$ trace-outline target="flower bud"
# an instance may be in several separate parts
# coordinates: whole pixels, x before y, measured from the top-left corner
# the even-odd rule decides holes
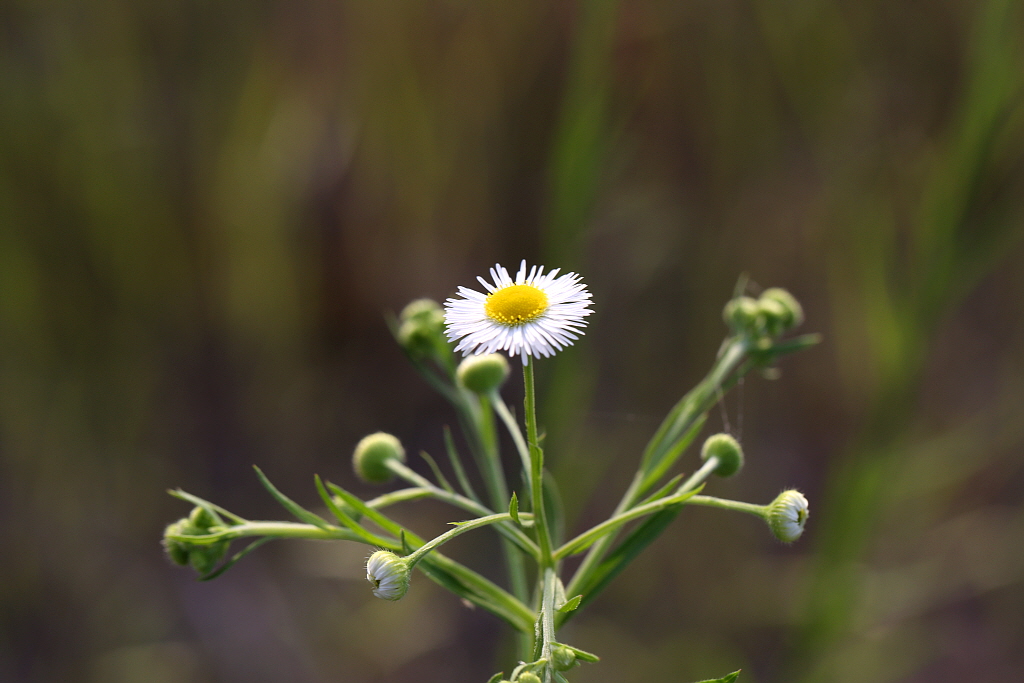
[[[702,459],[706,461],[711,457],[717,458],[718,463],[714,471],[717,475],[723,478],[733,476],[742,468],[744,461],[742,449],[734,437],[724,432],[710,436],[704,443],[701,454]]]
[[[367,579],[373,587],[372,592],[376,597],[392,601],[396,601],[402,598],[407,592],[410,581],[410,570],[406,561],[391,551],[381,550],[372,553],[367,562]]]
[[[180,519],[166,527],[162,543],[169,558],[177,565],[184,566],[189,563],[189,546],[168,537],[172,536],[177,536],[184,535],[189,524],[188,519]]]
[[[723,309],[723,317],[725,321],[734,332],[750,336],[759,336],[764,326],[764,318],[757,300],[744,296],[730,300]]]
[[[517,678],[518,683],[541,683],[541,679],[535,674],[531,672],[522,672]]]
[[[355,473],[364,481],[372,483],[383,483],[389,481],[392,475],[386,464],[388,460],[396,459],[400,462],[405,462],[405,452],[399,440],[392,435],[382,432],[377,432],[363,438],[357,445],[353,454],[353,465]]]
[[[444,315],[443,311],[438,303],[429,299],[420,299],[412,302],[405,307],[400,315],[400,322],[397,334],[398,341],[411,355],[419,357],[429,356],[435,353],[444,339]]]
[[[809,514],[808,501],[798,490],[787,490],[780,494],[768,507],[767,520],[772,533],[781,541],[785,543],[791,543],[797,540],[803,532]]]
[[[571,669],[576,663],[576,656],[572,649],[560,643],[554,643],[551,648],[551,662],[553,667],[558,671],[565,671]]]
[[[188,547],[188,557],[189,563],[196,572],[200,574],[206,574],[215,568],[217,564],[224,556],[230,544],[226,541],[209,544],[194,544]]]
[[[456,375],[459,385],[477,394],[487,394],[499,388],[506,380],[510,372],[509,364],[504,355],[495,353],[470,356],[466,357],[459,365]]]
[[[220,524],[220,521],[213,516],[210,511],[202,507],[198,506],[192,510],[187,522],[199,532],[205,532],[213,526]],[[185,532],[188,533],[196,533],[196,531]]]
[[[781,288],[771,288],[764,291],[759,299],[763,308],[771,302],[778,306],[769,306],[773,313],[769,313],[766,308],[766,315],[778,315],[778,322],[783,332],[800,325],[805,320],[802,308],[798,301],[786,290]]]

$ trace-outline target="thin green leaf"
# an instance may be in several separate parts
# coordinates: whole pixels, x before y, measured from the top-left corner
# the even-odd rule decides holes
[[[421,457],[428,463],[439,485],[446,491],[450,493],[455,493],[454,489],[442,473],[435,460],[425,451],[421,450],[420,453]]]
[[[450,428],[445,424],[444,431],[444,435],[446,450],[448,456],[457,480],[462,488],[465,495],[474,501],[480,502],[470,482],[462,465],[460,457],[456,448]]]
[[[503,672],[498,672],[489,679],[488,679],[487,683],[500,683],[504,678]]]
[[[732,683],[737,680],[738,674],[739,676],[741,669],[736,671],[721,678],[713,679],[709,679],[701,681],[697,683]]]
[[[245,524],[247,520],[219,506],[180,489],[168,490],[169,495],[197,506],[203,508],[215,516],[217,513],[232,520],[237,524]]]
[[[272,484],[259,467],[254,465],[253,467],[261,483],[268,492],[284,507],[298,519],[305,523],[311,524],[325,530],[330,530],[333,526],[325,520],[317,515],[303,508],[282,493]]]
[[[319,475],[314,475],[316,488],[320,496],[334,516],[346,527],[365,541],[371,545],[379,545],[382,539],[378,536],[369,532],[365,529],[340,508],[334,501],[324,484]]]
[[[691,444],[702,429],[706,420],[706,414],[702,414],[694,420],[692,426],[678,439],[672,445],[656,462],[652,463],[650,469],[646,471],[645,475],[637,492],[638,496],[656,483],[675,463],[681,455]]]
[[[225,572],[246,555],[267,542],[274,539],[274,537],[263,537],[250,544],[241,551],[237,553],[215,570],[198,578],[201,581],[208,581],[217,578]]]
[[[513,490],[509,505],[509,514],[515,522],[516,524],[521,526],[521,522],[519,516],[519,508],[517,496]]]
[[[594,663],[601,660],[598,656],[570,645],[564,645],[567,647],[573,652],[578,660]]]
[[[338,486],[330,482],[325,482],[330,491],[339,496],[347,503],[382,528],[397,537],[399,536],[403,529],[400,525],[394,522],[376,510],[366,505],[362,500]]]
[[[655,492],[636,505],[638,506],[647,504],[661,499],[671,494],[682,480],[683,474],[678,474]]]

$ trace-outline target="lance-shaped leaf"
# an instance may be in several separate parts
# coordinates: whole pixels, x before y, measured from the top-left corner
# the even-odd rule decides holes
[[[284,507],[298,519],[303,522],[325,529],[331,529],[333,525],[317,515],[303,508],[279,491],[269,480],[264,474],[259,467],[254,465],[253,467],[261,483],[268,492]]]

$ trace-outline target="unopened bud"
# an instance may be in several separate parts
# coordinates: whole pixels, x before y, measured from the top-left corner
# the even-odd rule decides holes
[[[576,656],[572,649],[560,643],[554,643],[551,648],[551,662],[553,667],[559,671],[565,671],[572,668],[576,663]]]
[[[397,601],[405,595],[409,587],[410,579],[410,572],[408,564],[405,560],[394,553],[386,550],[380,550],[373,553],[367,561],[367,579],[373,587],[372,592],[376,597],[391,601]]]
[[[760,298],[760,303],[767,316],[776,316],[781,331],[786,331],[800,325],[804,319],[804,315],[801,305],[787,290],[780,288],[771,288],[764,291]]]
[[[785,543],[791,543],[797,540],[802,534],[809,515],[809,508],[807,498],[797,490],[787,490],[780,494],[768,507],[767,521],[772,532],[779,540]]]
[[[477,394],[487,394],[500,388],[510,373],[509,364],[504,355],[494,353],[471,356],[466,357],[459,365],[456,375],[459,385]]]
[[[363,438],[357,445],[353,454],[353,465],[355,473],[366,482],[375,483],[383,483],[389,481],[392,475],[386,464],[390,460],[405,461],[405,452],[399,440],[393,435],[382,432],[377,432]]]
[[[522,672],[517,678],[518,683],[541,683],[541,679],[535,674],[531,672]]]
[[[166,552],[171,561],[181,566],[186,566],[189,562],[189,548],[184,544],[168,537],[183,535],[189,524],[188,519],[181,519],[167,526],[164,533],[163,544]]]
[[[744,296],[730,300],[723,309],[723,318],[732,330],[737,333],[749,336],[759,336],[764,326],[764,318],[757,300]]]
[[[729,477],[735,474],[742,468],[744,461],[742,449],[736,439],[727,433],[721,433],[710,436],[704,443],[701,454],[702,459],[706,461],[713,456],[719,461],[714,471],[719,477]]]
[[[411,355],[420,357],[429,356],[437,352],[439,344],[443,343],[444,319],[443,311],[438,303],[429,299],[420,299],[412,302],[405,307],[400,315],[397,336],[399,342]]]

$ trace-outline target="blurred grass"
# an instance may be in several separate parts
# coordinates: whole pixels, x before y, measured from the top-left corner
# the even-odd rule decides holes
[[[400,613],[373,603],[359,577],[360,551],[271,544],[221,579],[204,586],[164,562],[157,542],[163,525],[186,512],[162,490],[179,485],[256,518],[279,515],[248,471],[253,462],[299,502],[313,503],[313,471],[353,487],[346,455],[361,435],[381,428],[399,434],[411,451],[441,452],[440,425],[453,417],[418,384],[391,343],[381,315],[421,295],[442,299],[497,260],[510,266],[522,258],[583,273],[598,309],[584,341],[541,369],[549,461],[562,480],[570,525],[595,520],[615,505],[646,438],[670,405],[704,373],[723,333],[719,312],[740,271],[762,286],[788,286],[808,308],[808,329],[826,332],[826,346],[787,361],[781,383],[752,379],[725,403],[750,459],[743,477],[715,484],[719,494],[765,503],[786,485],[806,490],[813,510],[806,541],[782,549],[752,522],[705,510],[689,512],[571,626],[570,640],[603,656],[602,665],[579,670],[579,681],[697,680],[743,666],[746,681],[898,681],[1011,680],[1024,666],[1021,431],[1024,286],[1020,270],[1024,176],[1022,7],[1014,0],[954,1],[922,7],[872,3],[326,3],[91,3],[57,6],[23,0],[0,7],[0,580],[0,681],[487,680],[500,638],[498,625],[419,581]],[[489,573],[492,542],[481,537],[452,551]],[[408,523],[436,533],[451,512],[428,506]],[[400,640],[407,655],[395,658],[381,633]]]

